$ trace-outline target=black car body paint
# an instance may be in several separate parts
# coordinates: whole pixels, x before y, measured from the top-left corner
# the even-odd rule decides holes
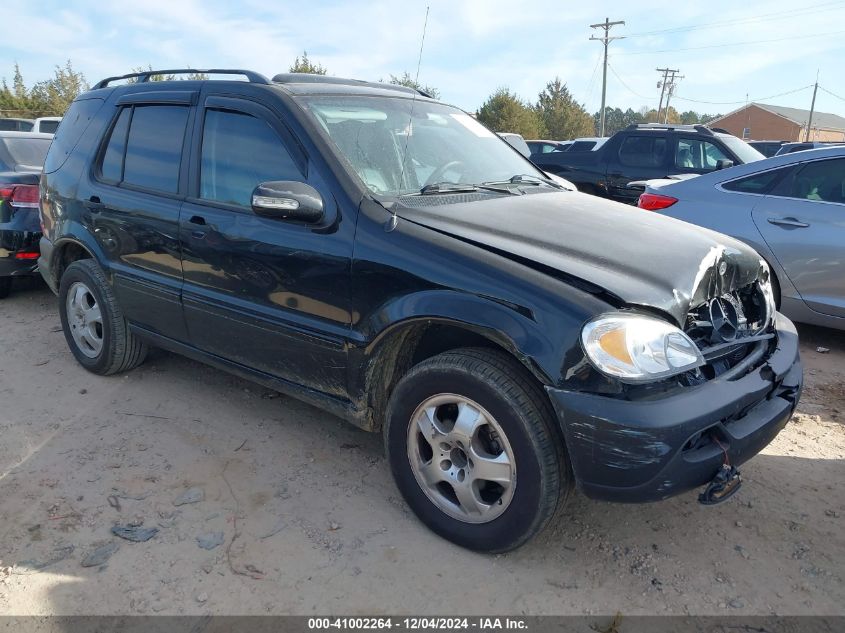
[[[391,387],[420,356],[456,347],[489,346],[504,350],[526,367],[550,396],[578,483],[591,496],[633,501],[660,498],[710,480],[721,465],[723,442],[732,461],[740,463],[760,450],[782,427],[797,402],[802,382],[796,337],[790,323],[779,316],[774,337],[756,345],[760,352],[739,377],[726,374],[692,385],[674,378],[647,385],[625,385],[600,373],[588,362],[580,340],[583,324],[600,314],[616,310],[645,313],[684,327],[691,309],[759,281],[765,272],[758,255],[746,246],[719,234],[583,194],[527,187],[512,196],[492,191],[387,198],[371,195],[297,100],[305,94],[350,94],[377,99],[411,99],[393,89],[330,83],[266,85],[252,83],[180,81],[175,95],[172,81],[98,89],[83,96],[105,102],[90,115],[90,124],[63,161],[50,161],[42,179],[42,274],[54,291],[67,263],[79,257],[93,257],[104,269],[135,333],[151,342],[304,399],[369,430],[379,430]],[[319,225],[285,223],[198,198],[200,140],[203,109],[226,107],[260,114],[293,149],[303,180],[321,194],[327,213]],[[177,190],[166,195],[104,181],[95,169],[120,108],[155,103],[175,103],[189,109]]]

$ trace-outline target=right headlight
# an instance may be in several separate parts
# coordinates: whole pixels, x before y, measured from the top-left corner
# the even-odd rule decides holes
[[[705,360],[696,345],[683,331],[666,321],[651,316],[623,313],[608,313],[593,319],[583,327],[581,338],[587,357],[600,372],[625,382],[638,383],[655,381],[690,370],[705,364]]]

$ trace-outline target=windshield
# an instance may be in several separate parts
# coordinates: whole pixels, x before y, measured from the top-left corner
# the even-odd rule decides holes
[[[14,169],[18,167],[31,167],[37,169],[41,169],[51,142],[51,139],[12,137],[0,139],[4,150],[1,154],[5,154],[2,161],[7,163]]]
[[[306,110],[314,117],[340,153],[371,192],[378,195],[393,196],[420,192],[425,186],[440,183],[467,185],[506,181],[519,174],[542,179],[547,177],[504,141],[461,110],[440,104],[403,98],[347,96],[309,96],[300,99]]]
[[[744,141],[734,136],[728,135],[723,135],[719,137],[729,149],[744,163],[749,163],[764,159],[767,157]]]

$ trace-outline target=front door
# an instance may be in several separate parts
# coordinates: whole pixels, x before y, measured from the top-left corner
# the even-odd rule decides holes
[[[185,285],[182,298],[191,343],[200,349],[242,365],[307,388],[339,397],[346,397],[346,343],[351,321],[349,281],[355,218],[343,218],[330,191],[277,113],[245,98],[208,94],[197,118],[192,164],[193,192],[183,207],[180,227]],[[327,218],[316,227],[257,215],[251,210],[251,194],[259,183],[282,180],[308,182],[322,194]]]

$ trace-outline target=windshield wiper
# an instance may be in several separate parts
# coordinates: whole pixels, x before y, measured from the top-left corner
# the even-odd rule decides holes
[[[519,193],[507,188],[488,186],[487,182],[479,185],[447,182],[438,182],[426,185],[419,191],[419,195],[425,195],[451,193],[465,193],[476,192],[480,190],[519,195]]]
[[[563,187],[552,180],[529,174],[516,174],[507,180],[485,183],[483,184],[516,184],[539,185],[543,184],[551,186],[558,189],[563,189]]]

